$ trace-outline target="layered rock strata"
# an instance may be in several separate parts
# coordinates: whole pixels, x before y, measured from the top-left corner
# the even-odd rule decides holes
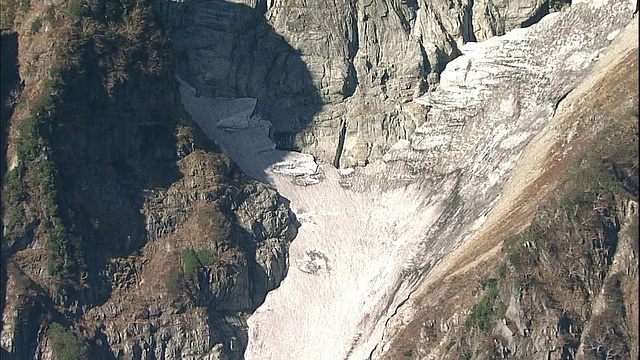
[[[256,111],[265,119],[272,122],[271,135],[279,148],[299,150],[315,155],[321,162],[343,167],[361,166],[378,159],[399,139],[408,139],[425,120],[423,111],[406,103],[436,86],[446,63],[460,55],[460,47],[468,41],[482,41],[514,28],[530,25],[552,9],[560,8],[564,1],[552,2],[540,0],[496,1],[392,0],[288,1],[202,1],[169,2],[158,0],[157,5],[170,32],[178,58],[178,73],[202,94],[212,97],[250,97],[258,99]]]

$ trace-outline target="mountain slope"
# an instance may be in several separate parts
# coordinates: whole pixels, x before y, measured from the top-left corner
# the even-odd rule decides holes
[[[171,45],[148,4],[125,0],[73,1],[57,3],[3,2],[2,128],[3,132],[2,207],[2,358],[137,358],[142,355],[177,358],[227,355],[239,359],[246,341],[242,329],[245,316],[262,302],[267,291],[277,286],[287,272],[287,249],[298,228],[293,217],[275,191],[248,179],[194,125],[180,104]]]
[[[580,2],[567,9],[564,1],[319,0],[159,1],[93,0],[39,2],[2,0],[2,177],[1,356],[11,359],[97,359],[380,358],[546,358],[637,357],[637,141],[637,36],[637,14],[632,26],[620,33],[634,11],[625,0]],[[192,84],[177,80],[173,69]],[[234,100],[208,97],[253,97]],[[550,10],[564,10],[543,18]]]
[[[449,257],[399,311],[397,317],[388,324],[385,345],[380,344],[377,354],[385,358],[443,358],[508,356],[515,358],[598,358],[609,355],[635,359],[638,352],[638,271],[637,223],[638,169],[638,50],[637,17],[604,53],[589,77],[560,103],[555,117],[529,146],[511,177],[501,200],[492,211],[483,228],[464,246]]]

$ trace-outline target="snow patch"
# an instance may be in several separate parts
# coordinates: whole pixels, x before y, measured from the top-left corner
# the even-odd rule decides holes
[[[607,35],[607,40],[612,41],[617,37],[621,30],[620,29],[616,29]]]
[[[186,85],[181,88],[183,103],[208,136],[217,141],[248,175],[272,185],[288,200],[302,225],[290,247],[291,268],[279,288],[268,294],[264,303],[248,320],[249,338],[245,359],[367,359],[382,337],[385,324],[428,272],[480,228],[500,195],[505,182],[528,142],[552,116],[555,103],[580,81],[592,62],[571,58],[579,52],[589,55],[606,46],[607,35],[626,21],[614,4],[609,8],[601,1],[602,10],[593,12],[593,23],[585,24],[574,12],[586,10],[579,4],[547,16],[535,25],[478,43],[463,45],[463,55],[446,66],[439,89],[413,101],[431,108],[424,124],[418,127],[410,139],[397,142],[379,161],[359,170],[338,170],[328,165],[317,166],[312,156],[277,150],[269,137],[269,124],[251,118],[256,103],[248,100],[226,103],[221,100],[200,98]]]

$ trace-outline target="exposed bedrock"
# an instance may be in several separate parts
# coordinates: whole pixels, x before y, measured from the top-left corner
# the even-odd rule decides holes
[[[343,0],[335,1],[251,0],[228,2],[220,0],[189,0],[181,2],[157,0],[157,5],[170,32],[178,57],[178,73],[201,93],[213,97],[252,97],[258,99],[256,113],[273,123],[271,134],[279,148],[298,150],[313,154],[323,162],[342,167],[364,165],[381,157],[397,140],[406,139],[425,121],[425,109],[407,104],[409,100],[435,88],[446,63],[460,55],[460,47],[468,41],[481,41],[514,28],[530,25],[552,10],[570,1],[520,0],[493,1],[401,0]]]
[[[404,140],[390,142],[393,146],[380,159],[354,171],[337,170],[330,165],[314,166],[311,156],[274,149],[266,138],[267,122],[247,117],[255,105],[247,98],[227,102],[197,95],[197,90],[182,82],[181,90],[183,104],[207,135],[219,142],[248,175],[271,183],[288,199],[302,225],[290,248],[291,269],[277,289],[269,293],[264,303],[248,320],[249,340],[245,356],[249,359],[358,359],[369,358],[381,338],[386,322],[415,288],[445,256],[453,252],[481,227],[500,198],[505,184],[527,144],[553,117],[557,104],[583,80],[602,52],[631,18],[633,11],[628,1],[588,1],[572,5],[568,10],[553,14],[525,29],[518,29],[480,43],[469,43],[458,50],[463,54],[447,65],[437,89],[402,105],[419,114],[429,110],[425,120]],[[363,99],[375,99],[373,86]],[[349,135],[351,124],[336,130]],[[353,96],[342,104],[357,101],[358,86]],[[350,141],[348,137],[341,142],[346,152]],[[318,116],[326,113],[334,104],[325,106]],[[275,16],[276,5],[266,12]],[[397,59],[396,68],[408,63]],[[319,123],[315,122],[305,131],[312,131]],[[225,116],[220,109],[233,109]]]
[[[190,297],[190,302],[178,301],[171,297],[159,296],[147,286],[154,287],[153,279],[165,270],[150,269],[149,264],[164,256],[165,250],[180,245],[180,243],[163,243],[163,238],[154,240],[160,250],[151,245],[145,249],[147,263],[141,265],[131,258],[112,262],[104,275],[113,281],[116,295],[106,303],[87,312],[84,318],[86,324],[105,324],[101,327],[88,327],[88,335],[105,343],[111,356],[124,359],[241,359],[247,343],[246,314],[252,312],[262,303],[267,292],[277,287],[288,271],[288,247],[298,228],[292,223],[291,214],[275,191],[266,185],[249,183],[219,207],[235,219],[229,237],[232,243],[214,243],[215,252],[223,254],[218,265],[199,269],[195,274],[194,283],[182,290]],[[171,227],[185,227],[185,219],[171,209],[195,207],[204,198],[212,198],[206,175],[197,173],[201,163],[194,161],[190,170],[196,175],[175,184],[169,190],[163,203],[149,209],[148,219],[150,228]],[[189,227],[192,241],[203,235]],[[211,242],[212,233],[206,233],[206,241]],[[241,249],[233,249],[233,243],[240,243]],[[161,256],[148,255],[157,251]],[[155,212],[163,209],[170,209],[163,212]],[[177,234],[174,229],[168,234]]]

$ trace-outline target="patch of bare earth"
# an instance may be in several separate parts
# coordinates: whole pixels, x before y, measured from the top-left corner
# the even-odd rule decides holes
[[[398,359],[412,357],[411,351],[421,339],[421,331],[432,318],[450,319],[456,314],[463,316],[459,324],[464,327],[464,319],[476,302],[474,294],[480,280],[494,275],[503,255],[500,250],[504,240],[529,226],[539,203],[553,191],[569,165],[596,133],[615,119],[625,119],[622,124],[632,131],[637,131],[638,118],[628,115],[630,111],[638,109],[638,17],[633,21],[602,55],[587,79],[563,100],[558,109],[556,115],[528,147],[513,171],[500,200],[488,215],[488,219],[477,233],[433,270],[403,307],[399,308],[396,323],[386,329],[385,338],[394,340],[382,359]],[[447,339],[440,339],[441,355],[446,354]]]

